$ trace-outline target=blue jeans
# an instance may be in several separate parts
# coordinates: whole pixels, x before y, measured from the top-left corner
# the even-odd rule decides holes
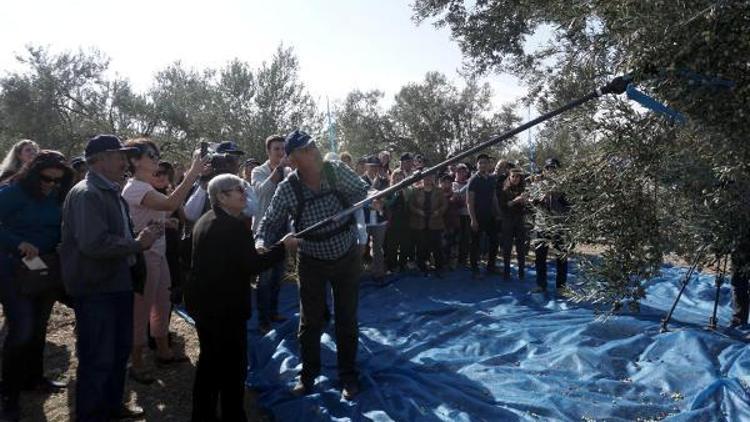
[[[133,292],[118,292],[76,297],[74,301],[77,331],[77,352],[79,363],[77,371],[76,420],[80,422],[95,421],[107,421],[122,408],[127,363],[133,342]]]
[[[55,299],[53,295],[41,295],[33,297],[28,297],[20,294],[14,280],[14,272],[16,261],[7,256],[0,256],[0,297],[3,306],[7,327],[7,333],[2,352],[2,373],[4,388],[3,394],[14,401],[18,399],[21,389],[32,386],[43,378],[43,354],[46,341],[46,333],[47,325]]]
[[[257,303],[259,324],[270,324],[272,317],[278,314],[278,307],[281,279],[284,274],[286,263],[284,260],[275,265],[270,269],[260,274],[257,290]]]

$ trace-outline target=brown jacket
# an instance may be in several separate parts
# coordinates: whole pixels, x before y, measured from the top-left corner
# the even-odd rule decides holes
[[[426,192],[421,189],[415,189],[409,197],[408,206],[410,213],[410,228],[416,230],[424,230],[426,221],[425,210],[425,202]],[[431,196],[431,208],[432,212],[429,219],[429,230],[441,230],[445,229],[444,217],[443,217],[448,205],[447,201],[441,190],[436,187],[429,193]]]

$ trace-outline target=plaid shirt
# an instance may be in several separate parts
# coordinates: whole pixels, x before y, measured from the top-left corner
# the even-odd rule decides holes
[[[297,199],[288,177],[280,183],[258,228],[256,236],[256,247],[268,247],[265,241],[273,238],[273,233],[278,233],[286,223],[288,218],[294,218],[298,207]],[[302,230],[342,210],[342,205],[329,184],[324,172],[321,176],[321,192],[315,193],[302,182],[302,194],[305,205],[300,220],[296,225],[298,230]],[[322,241],[303,240],[300,244],[300,253],[315,258],[323,260],[334,260],[343,256],[357,241],[357,228],[353,224],[349,229]],[[353,204],[366,198],[368,189],[363,180],[344,164],[339,162],[330,162],[336,176],[336,189],[341,193]],[[331,223],[314,232],[316,234],[329,232],[349,222],[348,218],[343,221]]]

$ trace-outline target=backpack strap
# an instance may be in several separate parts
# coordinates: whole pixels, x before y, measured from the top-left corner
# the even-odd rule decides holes
[[[297,173],[292,173],[287,177],[294,193],[297,203],[296,209],[293,218],[295,231],[300,231],[299,225],[300,219],[304,210],[305,206],[301,182],[298,177]]]
[[[343,210],[350,207],[350,202],[346,196],[337,188],[337,177],[332,163],[325,161],[323,167],[323,174],[329,186],[330,191],[309,199],[310,201],[315,200],[330,194],[335,196],[339,202]],[[299,223],[306,204],[304,199],[301,181],[296,173],[291,173],[288,178],[297,201],[297,205],[294,217],[294,227],[296,232],[302,231]],[[321,233],[312,233],[304,236],[304,239],[312,241],[320,241],[328,239],[331,237],[348,230],[352,224],[356,224],[356,220],[352,214],[347,222],[335,229]]]

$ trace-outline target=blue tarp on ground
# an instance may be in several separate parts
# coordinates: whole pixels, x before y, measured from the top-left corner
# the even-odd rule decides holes
[[[671,332],[659,333],[660,321],[676,295],[684,268],[665,267],[662,276],[647,283],[648,295],[640,313],[615,316],[602,323],[590,308],[557,297],[551,280],[549,296],[528,293],[535,283],[532,269],[524,282],[494,279],[472,280],[467,271],[457,271],[441,279],[406,276],[394,279],[383,288],[363,280],[360,298],[360,341],[358,361],[363,389],[356,402],[342,401],[336,382],[334,327],[329,325],[322,338],[323,372],[316,385],[316,394],[298,399],[288,393],[300,368],[296,330],[298,321],[296,287],[286,284],[282,291],[281,309],[290,319],[261,338],[255,320],[249,321],[251,368],[247,383],[260,392],[259,403],[281,421],[342,420],[413,421],[446,420],[653,420],[750,420],[750,349],[737,332],[713,333],[704,329],[713,306],[714,276],[702,275],[691,283],[675,314]],[[719,323],[726,327],[730,317],[730,288],[726,284],[721,293]]]

